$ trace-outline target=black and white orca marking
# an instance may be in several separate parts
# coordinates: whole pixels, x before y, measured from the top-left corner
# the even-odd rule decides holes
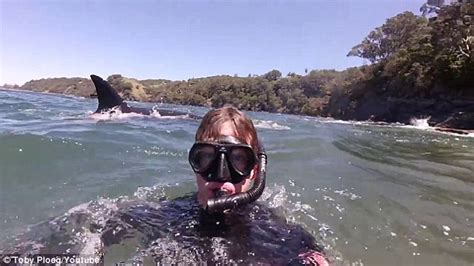
[[[109,111],[114,108],[118,108],[122,113],[136,113],[144,115],[150,115],[157,112],[162,116],[187,116],[194,119],[198,119],[199,117],[195,115],[183,112],[176,111],[172,110],[158,109],[155,108],[153,109],[134,107],[128,105],[111,85],[100,77],[92,74],[90,77],[95,86],[98,100],[98,107],[95,113],[100,113]]]

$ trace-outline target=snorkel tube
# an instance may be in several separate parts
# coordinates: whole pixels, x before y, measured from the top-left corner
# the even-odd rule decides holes
[[[258,155],[257,153],[258,163],[258,173],[255,179],[253,186],[248,191],[227,196],[228,195],[222,195],[208,200],[205,212],[210,213],[222,212],[226,210],[233,209],[246,204],[253,202],[259,198],[262,194],[265,187],[267,156],[263,147],[263,145],[260,145]]]

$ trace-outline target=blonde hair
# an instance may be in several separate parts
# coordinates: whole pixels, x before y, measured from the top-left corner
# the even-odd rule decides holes
[[[195,141],[216,141],[221,135],[221,128],[226,122],[230,122],[232,124],[235,137],[248,144],[253,148],[256,153],[259,149],[259,142],[255,128],[250,118],[233,106],[226,106],[209,111],[203,118],[195,136]]]

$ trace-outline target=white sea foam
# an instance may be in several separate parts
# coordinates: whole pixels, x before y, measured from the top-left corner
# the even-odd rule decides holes
[[[347,120],[340,120],[329,118],[318,118],[320,117],[316,118],[316,122],[318,122],[330,124],[346,124],[357,125],[361,124],[366,123],[368,122],[359,121]],[[307,121],[306,118],[305,120]]]
[[[268,201],[271,208],[276,208],[284,206],[287,203],[288,199],[288,195],[284,186],[281,186],[275,185],[272,187],[268,187],[265,189],[263,194],[259,200],[266,201]]]
[[[160,200],[166,198],[166,193],[165,186],[161,184],[159,184],[149,187],[140,187],[135,191],[134,196],[140,199],[145,200]]]
[[[144,117],[144,115],[143,114],[133,113],[123,113],[120,109],[119,107],[113,107],[115,108],[111,108],[109,111],[98,113],[94,113],[90,114],[90,118],[91,118],[97,121],[98,121],[121,120],[136,117]]]
[[[189,115],[166,116],[161,115],[159,111],[159,110],[154,107],[153,107],[151,112],[150,115],[146,115],[138,113],[130,112],[132,113],[123,113],[118,106],[113,108],[107,111],[99,113],[95,113],[89,112],[89,117],[97,121],[122,120],[132,118],[143,118],[148,117],[168,119],[178,119],[189,118]]]
[[[405,128],[421,130],[447,135],[463,137],[474,137],[474,131],[466,134],[460,134],[451,132],[436,130],[436,127],[431,127],[428,123],[430,117],[426,118],[412,118],[410,121],[410,125],[399,123],[391,123],[379,122],[363,121],[341,120],[330,119],[326,118],[317,118],[315,121],[320,123],[333,124],[358,125],[363,126],[379,127],[398,128]]]
[[[276,122],[269,120],[254,120],[254,124],[256,128],[268,129],[279,130],[290,130],[291,128],[285,125],[281,125]]]
[[[429,118],[411,118],[410,120],[410,124],[416,128],[421,129],[430,129],[431,127],[428,123],[428,122],[431,117],[427,117]]]

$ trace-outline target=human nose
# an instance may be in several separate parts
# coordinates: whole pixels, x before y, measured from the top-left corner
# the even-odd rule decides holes
[[[220,154],[219,162],[216,175],[216,178],[218,182],[227,182],[231,180],[231,177],[228,165],[226,158],[226,155],[223,153]]]

